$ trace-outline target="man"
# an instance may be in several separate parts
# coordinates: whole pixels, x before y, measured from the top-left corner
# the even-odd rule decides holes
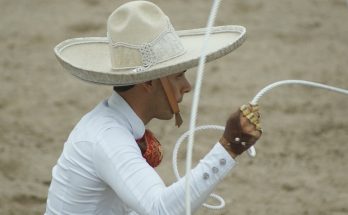
[[[114,91],[110,98],[102,102],[82,118],[72,131],[64,146],[64,150],[52,172],[52,180],[49,190],[45,214],[181,214],[185,212],[184,200],[185,192],[184,188],[185,178],[167,187],[153,168],[160,164],[162,157],[160,144],[151,132],[145,129],[145,125],[153,118],[168,120],[175,115],[177,127],[182,123],[178,104],[192,88],[185,76],[186,70],[197,65],[204,29],[199,29],[176,32],[165,14],[155,4],[145,1],[133,1],[120,6],[110,15],[107,25],[107,38],[79,38],[67,40],[56,46],[55,51],[58,59],[69,72],[81,79],[86,81],[114,86]],[[221,179],[231,170],[235,163],[234,158],[252,146],[260,136],[259,117],[257,107],[245,105],[228,119],[223,137],[191,172],[192,209],[196,210],[204,201]],[[236,48],[243,40],[245,32],[241,26],[222,26],[213,29],[211,44],[208,48],[208,60],[219,58]]]

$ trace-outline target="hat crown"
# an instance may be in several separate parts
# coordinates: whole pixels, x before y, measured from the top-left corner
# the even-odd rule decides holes
[[[137,45],[150,42],[156,38],[162,32],[167,28],[167,23],[168,18],[159,7],[154,4],[150,2],[144,1],[134,1],[125,4],[116,9],[109,17],[107,25],[107,29],[109,38],[114,42],[120,42],[130,44]]]
[[[116,72],[121,70],[133,68],[136,72],[143,71],[157,64],[179,56],[183,54],[185,50],[179,38],[170,22],[168,17],[164,14],[160,8],[154,4],[147,1],[134,1],[122,5],[111,14],[108,20],[107,29],[107,33],[109,40],[110,53],[112,69]]]

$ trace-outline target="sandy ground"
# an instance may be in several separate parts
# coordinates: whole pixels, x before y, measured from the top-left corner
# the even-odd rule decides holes
[[[51,170],[61,152],[64,142],[72,128],[85,113],[110,94],[110,88],[88,84],[75,79],[62,69],[54,57],[52,49],[59,42],[68,38],[86,36],[104,36],[106,18],[122,1],[74,0],[0,0],[0,174],[0,215],[19,214],[35,215],[44,213],[47,191],[51,178]],[[218,187],[216,191],[226,199],[227,207],[219,212],[202,209],[196,214],[203,214],[312,215],[339,215],[348,214],[348,121],[348,97],[330,92],[298,86],[290,86],[277,89],[264,97],[260,102],[265,133],[257,146],[258,157],[250,159],[245,155],[238,159],[238,165]],[[302,1],[282,0],[224,0],[217,19],[217,25],[238,24],[245,26],[248,31],[248,39],[240,48],[228,56],[208,65],[204,80],[197,124],[224,124],[226,117],[240,105],[247,102],[264,86],[275,81],[286,79],[304,79],[328,84],[348,89],[348,8],[346,0],[310,0]],[[154,1],[169,15],[176,29],[196,28],[205,26],[211,1],[195,0],[177,1]],[[158,171],[168,185],[175,180],[171,168],[171,154],[176,140],[187,128],[192,97],[192,93],[185,98],[181,108],[186,121],[180,129],[173,129],[173,122],[152,121],[149,126],[157,135],[165,148],[165,158]],[[194,149],[195,163],[208,150],[219,136],[219,132],[199,133]],[[179,155],[181,165],[185,155],[184,148]],[[193,82],[195,69],[187,75]]]

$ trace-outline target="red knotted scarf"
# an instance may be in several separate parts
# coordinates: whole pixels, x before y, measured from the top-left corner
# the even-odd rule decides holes
[[[150,130],[146,129],[145,132],[144,136],[140,139],[136,140],[141,150],[142,154],[142,155],[146,160],[150,166],[155,167],[157,167],[160,163],[163,157],[163,155],[160,142],[155,138],[153,134]]]

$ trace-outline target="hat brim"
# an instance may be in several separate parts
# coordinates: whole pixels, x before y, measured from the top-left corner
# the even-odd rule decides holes
[[[117,86],[122,86],[140,83],[180,72],[194,67],[198,65],[203,43],[206,28],[180,31],[176,31],[186,51],[183,55],[155,65],[142,72],[136,72],[132,69],[117,70],[113,70],[111,66],[108,41],[106,37],[97,37],[77,38],[66,40],[57,45],[54,50],[59,62],[73,75],[85,81],[101,84]],[[242,44],[246,37],[246,29],[242,26],[229,25],[231,26],[222,26],[214,27],[206,47],[206,62],[212,61],[225,55],[231,52]]]

